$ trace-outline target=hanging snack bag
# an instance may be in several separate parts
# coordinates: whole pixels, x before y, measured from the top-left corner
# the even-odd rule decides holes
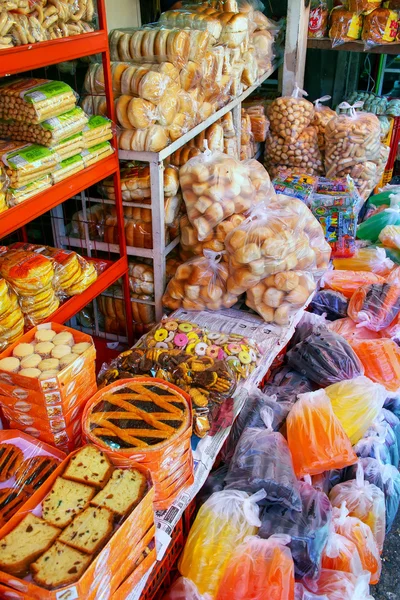
[[[332,41],[332,46],[334,47],[347,42],[352,42],[361,38],[363,19],[361,15],[348,10],[342,6],[338,6],[333,9],[330,16],[331,25],[329,31],[329,36]]]
[[[321,104],[331,99],[331,96],[326,95],[314,101],[315,109],[313,120],[311,121],[311,125],[317,128],[318,136],[318,144],[322,153],[325,149],[325,132],[327,123],[336,115],[335,111],[328,107]],[[327,37],[325,36],[309,36],[310,37]],[[311,14],[310,17],[311,20]]]
[[[296,86],[291,97],[284,97],[278,98],[271,103],[268,109],[267,114],[270,120],[270,127],[272,132],[287,142],[293,142],[298,138],[305,128],[309,126],[314,115],[314,108],[311,102],[302,97],[309,95],[304,91]]]
[[[348,315],[353,321],[374,331],[380,331],[390,325],[397,315],[400,309],[400,286],[384,283],[382,284],[373,284],[360,287],[353,295],[349,302]]]

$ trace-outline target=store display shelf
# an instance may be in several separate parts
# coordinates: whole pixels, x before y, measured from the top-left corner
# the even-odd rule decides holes
[[[107,261],[100,261],[102,264],[107,263],[107,267],[99,275],[97,280],[86,290],[82,293],[69,299],[62,304],[56,312],[51,315],[47,321],[63,324],[70,319],[85,307],[89,303],[114,283],[126,273],[127,269],[127,258],[123,257],[115,262]]]
[[[115,334],[101,331],[100,330],[95,332],[95,337],[99,338],[108,342],[119,342],[122,344],[128,343],[128,338],[125,336]],[[78,325],[79,330],[89,335],[93,336],[93,329],[85,327]]]
[[[115,200],[113,200],[102,198],[93,197],[89,196],[90,197],[86,197],[86,203],[97,203],[109,205],[115,205]],[[142,208],[151,209],[152,207],[150,203],[148,204],[132,201],[123,201],[121,205],[127,207]],[[76,197],[75,200],[80,200],[80,197]]]
[[[115,173],[119,168],[119,163],[117,154],[116,153],[87,168],[73,176],[59,183],[6,211],[0,215],[0,239],[16,230],[82,191],[97,183],[103,179]]]
[[[267,79],[271,76],[280,65],[283,60],[279,59],[274,61],[271,68],[262,75],[254,85],[249,87],[239,96],[217,111],[207,119],[196,126],[188,132],[159,152],[142,152],[119,150],[119,156],[121,160],[135,160],[152,163],[158,163],[169,157],[174,152],[183,146],[197,135],[206,129],[216,121],[229,112],[237,107]]]
[[[311,49],[327,50],[344,51],[357,52],[361,53],[364,52],[378,54],[400,55],[400,43],[391,43],[370,47],[366,50],[363,42],[358,40],[353,42],[349,42],[337,45],[333,47],[331,38],[309,38],[307,42],[307,47]]]
[[[0,50],[0,77],[20,73],[39,68],[67,61],[108,51],[108,33],[104,30],[100,30],[94,32],[48,41],[25,45],[13,48]]]
[[[90,240],[88,246],[85,239],[66,236],[60,236],[58,239],[58,245],[65,245],[88,250],[89,251],[101,251],[119,254],[120,252],[120,246],[117,244],[110,244],[105,242]],[[149,258],[153,259],[155,255],[160,253],[157,249],[149,249],[127,246],[127,252],[128,256],[134,256],[140,258]],[[177,237],[165,247],[163,255],[165,258],[179,243],[179,237]]]
[[[123,295],[121,291],[122,290],[112,290],[110,291],[108,290],[101,294],[104,296],[122,300],[123,299]],[[154,306],[155,304],[154,300],[147,300],[136,298],[132,298],[131,296],[131,302],[134,302],[147,305]]]

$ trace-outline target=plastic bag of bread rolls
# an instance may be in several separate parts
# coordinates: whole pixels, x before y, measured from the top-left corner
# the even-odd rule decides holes
[[[374,114],[363,112],[358,112],[354,110],[363,104],[357,101],[353,106],[344,101],[337,108],[349,110],[349,114],[338,114],[327,123],[325,133],[325,154],[326,176],[330,177],[341,176],[345,170],[353,166],[366,161],[376,161],[380,155],[380,126],[379,119]]]
[[[323,173],[323,165],[322,158],[318,143],[318,133],[316,128],[312,126],[307,126],[295,140],[289,141],[271,132],[268,133],[265,149],[265,158],[267,165],[291,167],[301,167],[306,173],[311,175]]]
[[[362,15],[348,10],[342,6],[338,6],[332,10],[330,20],[331,23],[329,31],[329,36],[332,41],[332,46],[334,47],[344,43],[360,39],[363,25],[363,19]]]
[[[304,306],[311,294],[317,288],[314,279],[311,274],[299,271],[287,271],[273,275],[261,281],[255,286],[247,291],[246,296],[246,305],[257,312],[266,322],[275,323],[281,326],[285,326],[289,324],[292,317],[300,308]]]
[[[199,240],[204,240],[218,224],[235,213],[240,214],[250,209],[255,200],[255,189],[250,179],[248,170],[246,166],[233,158],[219,152],[212,152],[208,150],[202,154],[191,159],[180,169],[179,176],[183,195],[189,220],[195,229]]]
[[[85,90],[88,94],[101,95],[105,95],[105,85],[103,63],[91,63],[86,74],[84,86]],[[115,98],[121,95],[121,79],[124,72],[131,64],[127,62],[111,62],[112,85],[114,97]]]
[[[195,229],[190,223],[187,215],[182,216],[180,220],[180,255],[183,260],[187,260],[195,256],[202,256],[205,249],[223,253],[225,249],[225,237],[246,219],[243,215],[234,214],[222,222],[202,241],[198,240]],[[224,252],[222,255],[222,261],[227,261],[227,256]]]
[[[313,119],[311,125],[317,129],[318,137],[318,145],[322,153],[325,148],[325,131],[327,123],[336,115],[335,111],[328,107],[323,105],[322,103],[331,99],[331,96],[323,96],[314,102],[315,107],[315,111]]]
[[[270,128],[273,133],[289,142],[293,142],[298,138],[305,128],[309,126],[314,115],[314,108],[313,104],[304,98],[308,94],[296,86],[291,97],[284,97],[278,98],[272,102],[268,109],[267,114],[270,121]]]
[[[208,31],[211,37],[212,43],[218,42],[222,32],[222,24],[219,19],[211,15],[197,13],[196,11],[187,8],[181,9],[169,10],[161,14],[159,21],[163,26],[171,28],[189,28],[204,31]]]
[[[365,43],[366,49],[376,45],[392,43],[396,41],[398,30],[398,12],[391,10],[388,8],[377,8],[364,17],[363,31],[361,36]]]
[[[134,166],[123,168],[120,173],[121,177],[121,182],[122,196],[124,201],[141,200],[151,198],[150,179],[150,168],[146,165]],[[179,188],[179,179],[177,169],[172,166],[166,166],[164,170],[164,196],[168,197],[172,196],[176,196]],[[104,180],[99,186],[100,193],[105,195],[108,199],[115,200],[115,191],[113,178],[111,177]]]
[[[262,202],[267,205],[270,200],[276,199],[276,194],[269,175],[266,169],[260,162],[255,159],[247,159],[244,163],[248,169],[249,175],[256,192],[254,204]]]
[[[100,95],[87,95],[82,98],[81,106],[85,113],[90,116],[95,115],[107,116],[107,103],[106,96]]]
[[[237,296],[227,291],[227,283],[229,276],[227,264],[221,262],[222,254],[208,250],[204,250],[203,257],[197,257],[179,266],[174,276],[169,283],[163,298],[163,305],[171,310],[175,310],[181,307],[188,310],[218,310],[222,308],[229,308],[237,302]]]

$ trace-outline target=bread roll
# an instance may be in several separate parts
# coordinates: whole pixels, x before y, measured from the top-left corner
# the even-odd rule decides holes
[[[132,98],[127,108],[127,116],[131,126],[131,128],[140,129],[148,128],[156,122],[157,116],[156,106],[152,102],[139,98]]]

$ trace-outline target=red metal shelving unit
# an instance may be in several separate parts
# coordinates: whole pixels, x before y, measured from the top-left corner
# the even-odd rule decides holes
[[[133,328],[128,275],[128,265],[119,167],[117,138],[114,132],[113,146],[116,152],[111,156],[22,203],[0,214],[0,239],[13,232],[65,201],[107,177],[113,175],[116,194],[115,204],[118,227],[120,258],[114,262],[109,262],[109,266],[100,274],[97,280],[82,294],[69,299],[51,316],[49,320],[60,323],[67,321],[111,285],[122,277],[123,283],[128,340],[133,340]],[[113,99],[107,24],[106,17],[105,0],[97,0],[99,30],[90,33],[8,49],[0,50],[0,77],[24,72],[96,54],[101,54],[104,70],[105,90],[109,118],[115,123],[115,109]]]

